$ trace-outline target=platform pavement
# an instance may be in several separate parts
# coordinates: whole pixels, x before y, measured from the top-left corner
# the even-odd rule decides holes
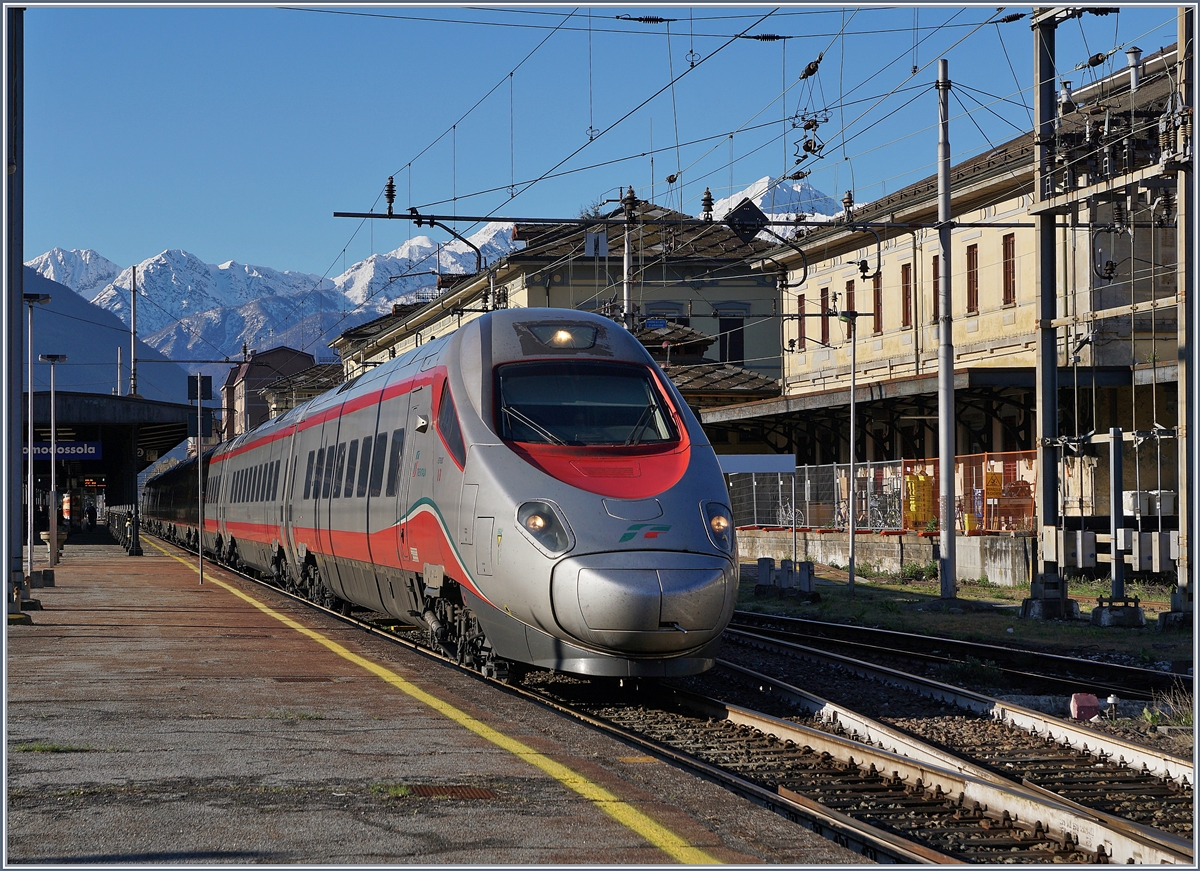
[[[847,864],[862,858],[727,792],[497,689],[209,566],[201,586],[189,556],[144,545],[145,557],[128,557],[120,547],[93,543],[75,550],[68,541],[52,587],[38,591],[43,605],[32,624],[7,627],[7,793],[6,863],[531,864],[659,864],[676,862]],[[459,711],[466,720],[447,719],[446,710]]]

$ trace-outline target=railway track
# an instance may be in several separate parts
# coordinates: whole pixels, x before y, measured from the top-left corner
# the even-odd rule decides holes
[[[525,685],[503,688],[554,708],[714,781],[874,860],[907,864],[1071,862],[1076,863],[1116,862],[1193,864],[1182,839],[1159,836],[1148,828],[1116,824],[1042,790],[1001,778],[986,770],[969,771],[912,744],[903,753],[734,704],[657,683],[625,686],[615,681],[590,681],[537,671],[526,678]],[[292,596],[335,617],[445,663],[447,659],[422,642],[420,630],[399,629],[393,621],[358,612],[347,615]],[[284,595],[293,595],[257,577],[240,575]],[[759,674],[750,679],[762,686],[766,679]],[[781,688],[772,703],[785,696]]]
[[[1193,677],[1156,670],[1001,646],[930,636],[916,636],[889,630],[737,611],[730,628],[828,650],[837,650],[860,659],[893,661],[902,658],[914,663],[936,667],[958,666],[974,663],[984,663],[1009,686],[1016,690],[1036,688],[1036,692],[1091,692],[1102,698],[1114,694],[1125,699],[1150,700],[1155,693],[1163,693],[1182,688],[1191,693]]]
[[[879,718],[906,735],[948,750],[960,759],[1055,794],[1089,808],[1183,837],[1192,837],[1194,768],[1191,761],[1110,733],[937,681],[781,640],[738,631],[727,633],[725,658],[758,675],[755,679],[784,681],[802,670],[806,698],[796,701],[809,717],[857,733],[869,742],[882,730],[870,724]],[[874,720],[860,713],[868,704]]]

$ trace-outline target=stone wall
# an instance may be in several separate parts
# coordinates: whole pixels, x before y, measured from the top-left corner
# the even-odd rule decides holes
[[[1032,537],[1003,535],[973,536],[959,535],[956,541],[956,564],[958,580],[974,580],[985,576],[989,582],[1001,586],[1025,586],[1029,583],[1036,554],[1036,542]],[[912,533],[885,535],[874,533],[858,533],[856,543],[856,562],[858,566],[870,565],[873,570],[899,574],[905,565],[925,566],[938,559],[939,539]],[[843,567],[849,563],[849,537],[846,533],[796,531],[796,559]],[[792,558],[792,533],[790,529],[739,528],[737,532],[740,558],[743,562],[754,562],[758,557]]]

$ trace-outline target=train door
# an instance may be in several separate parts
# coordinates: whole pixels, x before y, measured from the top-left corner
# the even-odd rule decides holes
[[[295,512],[296,502],[302,495],[297,491],[296,482],[298,475],[302,478],[304,470],[301,464],[301,457],[298,428],[293,424],[290,434],[282,440],[285,445],[282,456],[278,505],[280,527],[280,541],[287,562],[294,567],[300,564],[297,553],[295,531]]]
[[[337,560],[337,568],[346,598],[378,610],[384,610],[369,543],[367,505],[370,479],[369,474],[374,452],[379,405],[373,402],[363,408],[342,414],[334,468],[334,477],[328,501],[332,548]]]
[[[407,435],[398,469],[400,479],[397,483],[398,514],[403,520],[399,539],[401,563],[411,571],[422,572],[425,564],[443,565],[440,540],[442,535],[436,506],[433,502],[433,483],[436,472],[436,439],[432,419],[431,386],[426,384],[414,389],[410,395],[405,427]]]
[[[346,599],[338,568],[333,540],[340,524],[332,505],[339,500],[331,498],[335,481],[340,485],[339,477],[344,475],[346,444],[339,441],[342,417],[332,408],[322,427],[321,442],[324,448],[324,461],[319,492],[316,496],[317,539],[319,543],[317,565],[326,584],[336,595]]]
[[[303,566],[309,553],[314,553],[319,549],[316,537],[316,509],[317,501],[314,497],[314,481],[318,493],[324,464],[324,449],[320,439],[321,426],[302,428],[297,423],[293,451],[296,461],[288,503],[289,535],[292,548],[293,565],[297,571]],[[318,453],[322,463],[317,463]]]

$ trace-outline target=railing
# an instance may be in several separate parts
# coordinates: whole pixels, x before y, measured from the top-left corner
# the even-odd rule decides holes
[[[938,527],[940,492],[937,458],[856,464],[852,488],[847,463],[797,467],[796,473],[742,473],[727,475],[734,521],[739,526],[847,530],[850,510],[855,510],[855,529],[875,531],[936,531]],[[967,455],[956,458],[956,528],[963,533],[1033,530],[1036,451]]]

